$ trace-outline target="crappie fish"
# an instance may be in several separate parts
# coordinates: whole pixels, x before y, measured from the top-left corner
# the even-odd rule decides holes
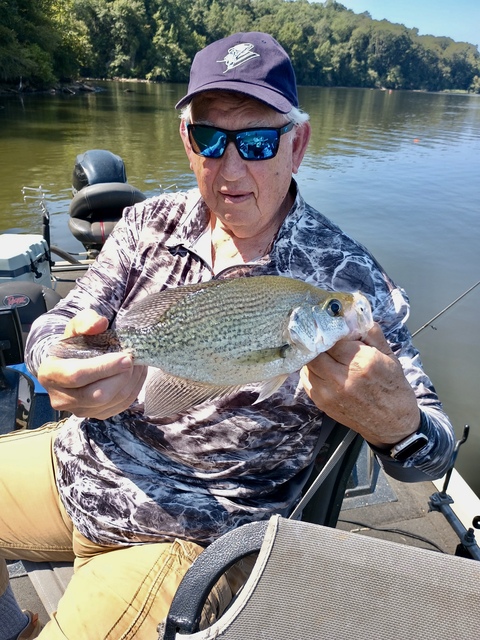
[[[152,417],[165,417],[184,411],[204,402],[229,396],[249,383],[260,383],[257,403],[267,398],[293,373],[343,338],[360,339],[373,325],[370,303],[361,293],[330,292],[299,280],[281,276],[254,276],[211,281],[164,290],[136,303],[117,319],[115,328],[98,335],[85,335],[63,339],[51,348],[51,354],[63,358],[85,358],[112,351],[125,350],[131,354],[135,363],[157,368],[146,380],[145,413]]]

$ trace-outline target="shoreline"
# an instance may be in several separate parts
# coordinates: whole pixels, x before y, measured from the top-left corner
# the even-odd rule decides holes
[[[94,78],[86,77],[79,80],[62,83],[58,83],[48,88],[38,88],[29,86],[23,87],[16,86],[12,84],[0,84],[0,97],[35,95],[56,95],[60,94],[71,95],[88,92],[94,93],[105,89],[94,84],[98,82],[113,82],[147,84],[161,84],[154,81],[138,78],[125,78],[121,77],[109,78]],[[422,89],[388,89],[384,87],[358,87],[336,86],[334,87],[321,85],[315,88],[358,89],[367,89],[375,91],[388,92],[407,92],[437,94],[472,95],[480,95],[468,90],[458,89],[447,89],[439,91],[429,91]],[[302,86],[317,86],[315,85],[299,85]]]
[[[88,79],[64,83],[59,83],[47,88],[42,88],[42,89],[29,86],[21,87],[10,84],[0,84],[0,97],[35,95],[43,95],[47,94],[56,95],[60,94],[73,95],[85,92],[96,92],[102,90],[99,88],[92,85]]]

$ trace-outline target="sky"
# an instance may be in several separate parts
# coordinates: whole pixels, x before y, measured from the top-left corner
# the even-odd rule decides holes
[[[373,19],[378,20],[386,19],[391,22],[404,24],[408,28],[418,28],[420,35],[447,36],[456,41],[464,41],[476,45],[480,45],[480,0],[338,0],[341,4],[357,13],[368,11]]]

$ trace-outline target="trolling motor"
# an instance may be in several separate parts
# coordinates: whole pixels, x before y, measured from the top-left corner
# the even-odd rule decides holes
[[[454,530],[460,541],[456,548],[455,555],[461,557],[472,559],[480,561],[480,548],[476,542],[474,529],[480,529],[480,515],[475,516],[472,522],[472,526],[467,530],[463,524],[455,514],[450,506],[455,501],[447,494],[447,490],[456,460],[460,446],[466,442],[470,429],[469,425],[465,425],[463,435],[461,439],[457,441],[452,458],[452,464],[446,475],[442,491],[432,494],[429,500],[429,511],[438,511],[442,513]]]
[[[125,167],[123,160],[118,156],[106,150],[93,149],[81,154],[76,157],[72,179],[72,188],[73,198],[69,207],[69,227],[74,237],[82,243],[90,257],[96,257],[107,238],[121,217],[124,208],[133,205],[146,199],[145,195],[127,182]]]

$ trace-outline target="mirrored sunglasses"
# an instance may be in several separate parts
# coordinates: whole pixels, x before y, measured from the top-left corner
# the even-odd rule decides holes
[[[273,158],[277,154],[281,135],[290,131],[294,126],[294,122],[290,122],[281,128],[255,128],[240,130],[226,130],[207,125],[188,124],[187,127],[190,143],[194,152],[198,155],[210,158],[222,158],[229,142],[233,142],[242,159],[250,161],[263,160]]]

